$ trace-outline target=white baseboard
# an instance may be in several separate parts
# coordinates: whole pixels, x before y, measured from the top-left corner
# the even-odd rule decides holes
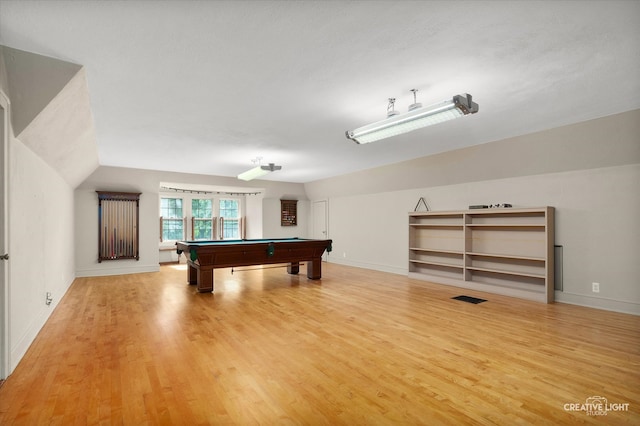
[[[90,269],[76,270],[76,277],[110,276],[111,275],[121,275],[150,272],[158,272],[160,269],[159,264],[153,264],[149,265],[144,265],[124,266],[105,268],[107,267],[99,267]]]
[[[10,350],[9,375],[13,372],[21,360],[22,359],[51,314],[53,310],[48,308],[43,309],[34,317],[26,331],[18,340],[14,346]]]
[[[640,315],[640,304],[636,303],[598,297],[570,293],[559,291],[555,291],[555,302],[564,303],[604,310],[635,315]]]
[[[385,272],[402,275],[408,275],[408,268],[399,268],[394,266],[363,262],[346,261],[341,259],[337,259],[329,258],[328,262],[347,266],[360,267],[358,268],[370,269],[378,271]]]

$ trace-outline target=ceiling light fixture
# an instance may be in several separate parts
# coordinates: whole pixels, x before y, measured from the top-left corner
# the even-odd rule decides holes
[[[256,158],[257,159],[252,160],[253,164],[258,163],[259,165],[249,170],[238,175],[237,178],[241,180],[248,181],[261,177],[269,173],[274,171],[281,170],[283,166],[277,166],[273,163],[269,163],[268,165],[260,165],[261,156]]]
[[[456,95],[450,100],[425,107],[416,102],[416,89],[412,89],[414,100],[407,113],[399,114],[394,108],[395,98],[390,98],[387,110],[387,119],[380,121],[346,132],[346,137],[359,144],[367,143],[409,132],[414,130],[478,112],[478,104],[472,101],[472,96],[468,94]]]

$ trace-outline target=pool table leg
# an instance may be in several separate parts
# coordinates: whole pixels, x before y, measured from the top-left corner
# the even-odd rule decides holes
[[[188,268],[188,281],[189,285],[193,285],[197,284],[197,269],[189,263]]]
[[[214,272],[213,268],[208,268],[203,270],[199,265],[195,265],[190,262],[188,264],[188,281],[190,285],[197,284],[197,291],[202,293],[207,292],[214,292],[213,278],[214,280]]]
[[[202,293],[207,292],[214,292],[214,272],[213,268],[203,269],[198,267],[197,291]]]
[[[287,272],[290,274],[298,274],[299,272],[299,262],[292,262],[287,265]]]
[[[313,260],[307,262],[307,277],[310,279],[320,279],[321,277],[321,266],[322,260],[319,256],[318,258],[314,258]]]

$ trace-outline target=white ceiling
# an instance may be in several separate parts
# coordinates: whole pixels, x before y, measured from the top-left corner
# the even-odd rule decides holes
[[[273,181],[306,182],[640,108],[640,2],[636,1],[416,1],[245,1],[0,1],[0,44],[84,65],[87,73],[101,165],[227,176],[234,176],[253,166],[251,160],[257,157],[284,167],[264,178]],[[419,89],[417,100],[427,105],[467,91],[481,107],[477,114],[375,143],[360,146],[346,139],[344,131],[385,118],[388,97],[397,97],[396,109],[403,110],[412,102],[411,88]]]

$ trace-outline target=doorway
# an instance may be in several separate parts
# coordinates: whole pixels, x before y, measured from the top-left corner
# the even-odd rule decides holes
[[[8,180],[9,176],[8,169],[9,161],[8,157],[9,131],[9,101],[2,91],[0,91],[0,380],[5,380],[9,373],[9,300],[8,247],[8,204],[7,200],[8,194]]]
[[[312,216],[313,220],[312,239],[328,239],[328,217],[327,206],[328,202],[324,200],[312,202]],[[326,251],[323,255],[323,261],[328,261],[328,254]]]

